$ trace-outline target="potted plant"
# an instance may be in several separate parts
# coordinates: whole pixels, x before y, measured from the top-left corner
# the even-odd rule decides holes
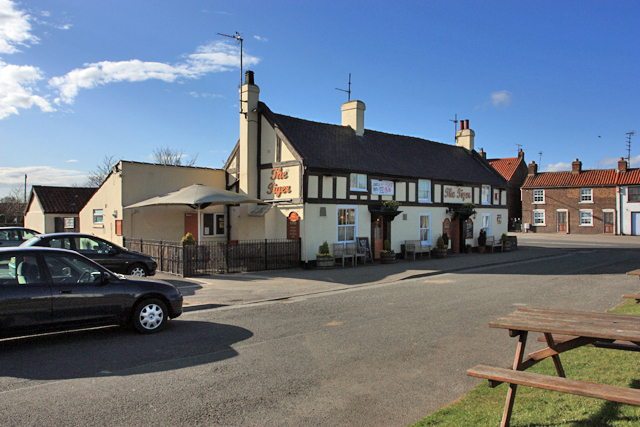
[[[507,234],[503,233],[501,237],[501,241],[503,246],[503,252],[506,251],[510,251],[511,249],[511,242],[508,237]]]
[[[485,229],[481,229],[479,233],[478,240],[478,251],[480,254],[484,253],[486,245],[487,236],[486,235],[486,231]]]
[[[434,256],[437,258],[443,258],[446,256],[447,252],[447,245],[445,244],[445,240],[444,236],[446,236],[446,232],[444,235],[439,236],[436,242],[436,247],[434,250]]]
[[[181,245],[184,246],[195,246],[196,244],[195,238],[193,236],[189,231],[181,240]]]
[[[399,202],[395,200],[387,200],[382,203],[383,210],[392,211],[397,211],[397,210],[399,206]]]
[[[389,240],[387,239],[388,240],[384,240],[383,246],[383,250],[380,251],[380,255],[382,264],[388,264],[395,263],[396,258],[395,256],[395,252],[391,249],[391,245]]]
[[[320,253],[316,253],[316,267],[320,269],[325,269],[332,268],[334,264],[334,257],[330,252],[328,243],[325,240],[320,248]]]

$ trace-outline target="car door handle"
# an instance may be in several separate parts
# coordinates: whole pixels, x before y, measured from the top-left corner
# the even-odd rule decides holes
[[[64,290],[60,290],[60,294],[71,294],[72,292],[72,290],[70,289],[62,289]]]

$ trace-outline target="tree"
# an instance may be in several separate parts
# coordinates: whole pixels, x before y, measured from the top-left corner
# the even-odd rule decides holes
[[[168,147],[161,147],[154,150],[152,155],[154,162],[162,165],[179,166],[194,166],[198,156],[198,154],[191,156],[191,159],[187,162],[183,163],[183,160],[186,156],[183,150],[175,150]]]
[[[0,204],[2,204],[4,217],[6,222],[21,222],[24,215],[24,211],[26,207],[26,201],[24,198],[24,187],[16,187],[10,191],[9,195],[0,199]]]
[[[105,155],[102,164],[98,164],[95,170],[91,171],[87,177],[88,179],[85,185],[87,187],[100,187],[111,171],[112,167],[118,163],[118,160],[115,159],[115,155],[109,156]]]

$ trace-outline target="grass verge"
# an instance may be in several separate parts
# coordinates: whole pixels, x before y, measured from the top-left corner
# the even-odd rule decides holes
[[[511,422],[511,427],[597,427],[640,426],[640,407],[527,387],[519,385]],[[568,378],[634,388],[640,388],[640,353],[583,347],[563,354],[561,359]],[[461,427],[498,426],[502,417],[508,384],[503,384],[496,388],[490,389],[486,380],[459,400],[411,426],[416,427],[436,426],[443,427]],[[549,375],[557,375],[550,357],[526,371]],[[624,314],[640,314],[640,305],[631,300],[610,312]]]

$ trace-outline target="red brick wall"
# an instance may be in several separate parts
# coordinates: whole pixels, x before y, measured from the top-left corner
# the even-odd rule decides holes
[[[557,210],[562,209],[568,210],[568,233],[573,234],[600,234],[604,232],[603,209],[616,209],[616,187],[607,187],[603,188],[593,187],[593,203],[580,203],[580,188],[567,188],[545,189],[545,204],[533,204],[533,189],[522,189],[522,195],[523,223],[531,224],[529,232],[548,233],[557,233]],[[579,226],[580,217],[578,212],[583,209],[591,209],[593,213],[593,226]],[[533,226],[533,213],[534,209],[544,209],[546,226]]]

